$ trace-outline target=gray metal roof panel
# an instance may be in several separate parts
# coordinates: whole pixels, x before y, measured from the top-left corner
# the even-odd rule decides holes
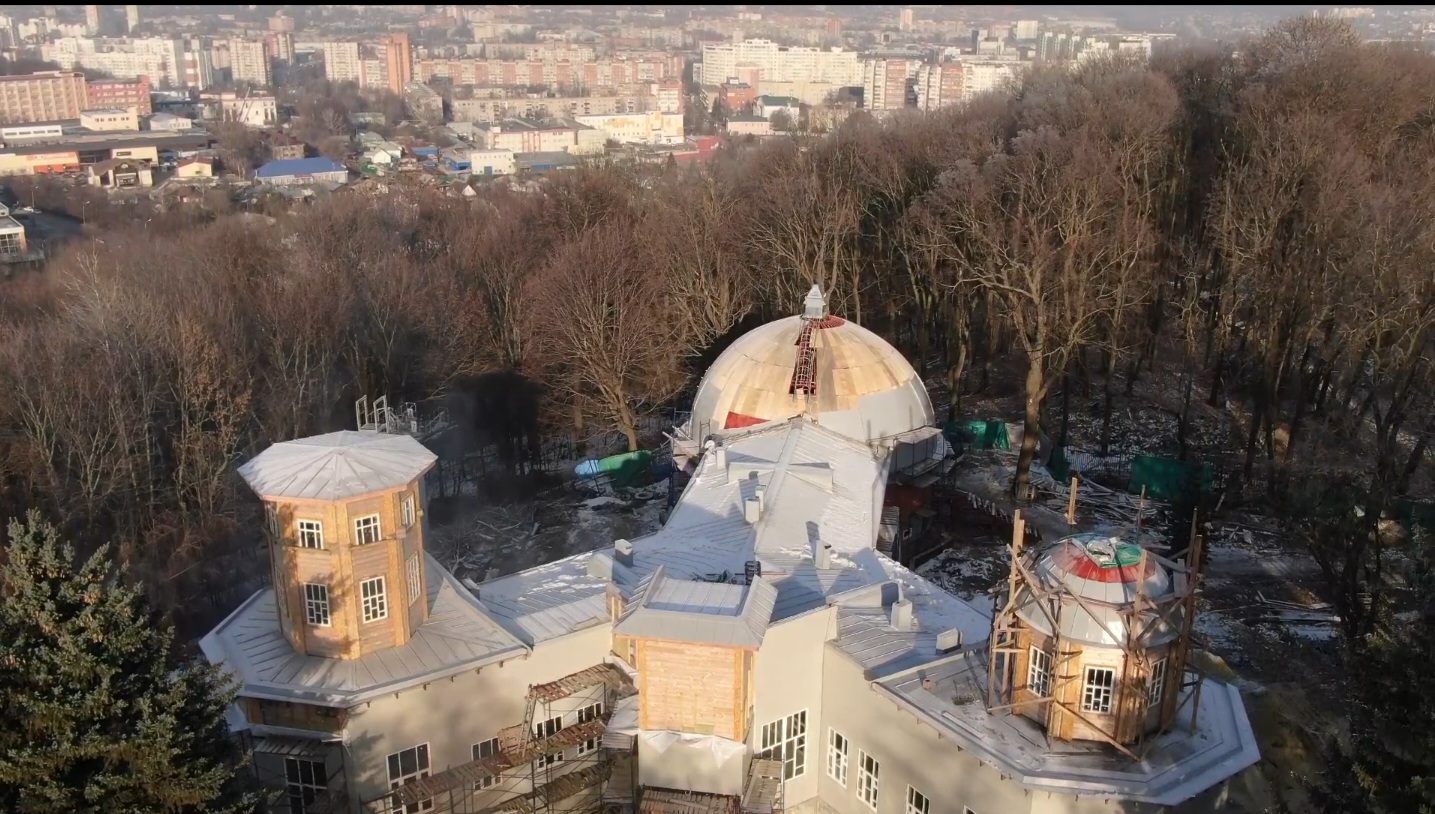
[[[376,695],[396,691],[488,663],[526,655],[529,649],[489,618],[481,607],[431,558],[427,558],[429,618],[405,645],[376,652],[358,659],[348,660],[303,655],[295,651],[280,631],[273,590],[266,589],[255,594],[201,641],[202,650],[212,662],[224,664],[243,683],[243,696],[300,701],[338,707],[352,706]]]
[[[505,628],[527,644],[536,644],[609,620],[606,596],[609,580],[590,574],[589,561],[595,557],[608,557],[605,552],[587,552],[483,583],[479,586],[478,597],[481,604]],[[619,567],[614,566],[614,574],[619,575]]]
[[[256,493],[265,497],[319,500],[340,500],[405,485],[432,467],[438,458],[411,436],[367,431],[341,431],[313,437],[274,444],[241,466],[238,472]]]

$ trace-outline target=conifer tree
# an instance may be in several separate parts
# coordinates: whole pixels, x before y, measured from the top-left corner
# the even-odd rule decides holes
[[[172,629],[157,618],[140,592],[123,584],[105,548],[80,562],[55,528],[32,512],[25,522],[11,521],[5,564],[0,569],[0,811],[21,814],[158,814],[163,811],[225,814],[252,811],[256,801],[246,789],[242,751],[227,729],[225,714],[234,697],[227,678],[215,668],[184,657],[175,645]]]

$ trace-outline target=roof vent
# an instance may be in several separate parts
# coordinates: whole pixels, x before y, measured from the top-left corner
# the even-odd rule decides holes
[[[755,491],[755,495],[758,505],[760,511],[765,511],[765,496],[766,488],[762,486],[758,486]]]
[[[744,574],[745,582],[749,585],[753,584],[755,579],[762,576],[762,566],[760,561],[756,560],[750,560],[745,562],[744,567]]]
[[[892,629],[899,631],[910,631],[914,629],[914,610],[911,599],[902,598],[892,603],[890,614]]]
[[[743,502],[744,516],[747,522],[751,524],[757,523],[761,516],[762,510],[761,508],[762,502],[758,497],[745,498]]]
[[[588,560],[586,567],[587,574],[591,577],[603,580],[611,580],[613,576],[613,569],[614,559],[595,552]]]
[[[827,302],[819,284],[814,284],[804,299],[804,318],[812,320],[821,320],[827,318]]]
[[[815,559],[815,567],[819,569],[831,569],[832,545],[821,542],[816,548]]]
[[[963,642],[963,635],[961,631],[956,629],[949,629],[941,632],[937,635],[936,642],[936,649],[939,654],[947,654],[961,649]]]
[[[631,542],[625,539],[617,539],[614,544],[614,559],[617,563],[630,568],[634,566],[634,548]]]
[[[728,461],[727,448],[720,444],[714,447],[713,452],[714,452],[713,463],[717,470],[723,473],[724,477],[727,477]]]

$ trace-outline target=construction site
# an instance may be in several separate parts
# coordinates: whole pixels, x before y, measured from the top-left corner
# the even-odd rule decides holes
[[[1261,758],[1240,689],[1194,657],[1203,536],[1195,519],[1178,548],[1152,527],[1159,508],[1148,490],[1126,495],[1073,475],[1018,508],[995,470],[954,466],[958,453],[1001,447],[1000,438],[943,432],[920,377],[890,345],[855,324],[829,314],[821,290],[813,289],[800,314],[752,330],[713,362],[686,421],[671,432],[671,468],[649,488],[619,465],[585,467],[588,480],[625,478],[606,498],[569,498],[592,516],[621,503],[627,531],[591,545],[569,531],[557,554],[514,566],[455,548],[452,532],[434,533],[427,512],[438,460],[421,442],[426,427],[403,409],[361,404],[355,430],[275,444],[239,469],[265,505],[273,580],[203,639],[204,653],[234,674],[241,687],[233,723],[253,744],[255,770],[290,812],[630,812],[641,814],[1182,812],[1226,811],[1232,783]],[[918,573],[952,553],[951,534],[1002,540],[1002,577],[994,594],[947,590]],[[485,521],[485,536],[533,547],[542,523]],[[635,503],[656,508],[662,523],[632,520]]]

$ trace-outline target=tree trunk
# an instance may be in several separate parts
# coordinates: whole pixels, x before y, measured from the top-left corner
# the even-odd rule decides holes
[[[1193,370],[1188,366],[1184,372],[1185,380],[1182,403],[1182,408],[1178,423],[1177,433],[1178,449],[1178,459],[1183,460],[1187,458],[1189,443],[1190,417],[1195,376]]]
[[[1113,411],[1112,379],[1116,365],[1114,355],[1107,354],[1105,358],[1103,380],[1103,394],[1101,444],[1101,456],[1109,455],[1109,446],[1111,434],[1111,423]]]
[[[1024,502],[1028,499],[1031,477],[1031,467],[1036,456],[1041,423],[1042,392],[1044,380],[1042,362],[1043,354],[1039,349],[1030,355],[1025,384],[1025,403],[1023,433],[1013,487],[1013,495],[1018,502]]]

